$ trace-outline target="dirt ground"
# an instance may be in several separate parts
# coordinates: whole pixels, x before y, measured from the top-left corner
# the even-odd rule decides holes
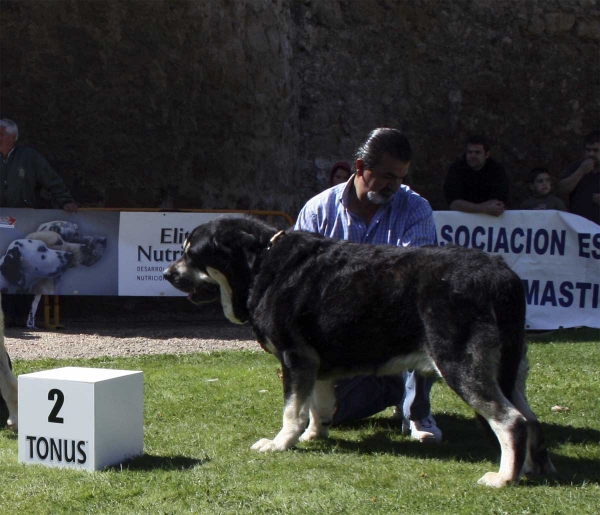
[[[99,298],[61,298],[60,321],[64,329],[50,331],[42,329],[5,328],[5,345],[12,359],[65,358],[86,358],[106,356],[131,356],[149,354],[183,354],[187,353],[247,349],[261,351],[249,326],[234,325],[225,318],[219,306],[195,307],[185,299]],[[43,311],[40,307],[36,321],[37,326],[42,327]]]

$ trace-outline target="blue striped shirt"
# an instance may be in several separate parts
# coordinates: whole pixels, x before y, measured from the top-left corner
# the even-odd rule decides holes
[[[386,204],[380,206],[368,226],[357,216],[348,210],[348,195],[354,179],[354,174],[347,183],[338,185],[326,190],[309,200],[302,209],[296,222],[295,229],[318,233],[322,235],[357,243],[386,244],[398,246],[419,246],[427,244],[437,244],[436,230],[431,207],[427,201],[404,184],[399,189]]]

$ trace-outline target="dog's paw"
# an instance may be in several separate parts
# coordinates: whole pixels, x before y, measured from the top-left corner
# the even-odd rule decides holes
[[[8,428],[9,429],[14,432],[18,432],[18,423],[16,418],[14,419],[9,418],[6,423]]]
[[[260,452],[275,452],[284,451],[288,449],[276,443],[276,440],[271,440],[264,438],[251,445],[251,449]]]
[[[304,433],[300,437],[300,441],[311,441],[319,439],[324,439],[328,437],[329,433],[328,428],[324,428],[319,431],[315,428],[308,427]]]
[[[488,472],[478,480],[478,484],[491,487],[497,488],[501,488],[509,485],[512,481],[507,479],[498,473],[494,472]]]

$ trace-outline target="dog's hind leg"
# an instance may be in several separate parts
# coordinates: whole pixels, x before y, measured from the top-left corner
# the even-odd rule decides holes
[[[485,384],[478,382],[480,378],[464,377],[457,381],[452,373],[448,374],[442,369],[442,374],[448,385],[480,415],[484,417],[499,441],[501,452],[500,468],[498,472],[489,472],[479,479],[478,484],[499,488],[518,481],[525,461],[528,436],[528,424],[524,416],[504,397],[497,384]]]
[[[263,439],[256,442],[251,448],[259,452],[282,451],[290,449],[298,442],[308,423],[311,400],[316,381],[319,358],[307,352],[283,351],[280,356],[282,368],[284,391],[284,404],[282,428],[273,440]]]
[[[537,418],[527,403],[525,393],[525,379],[527,372],[527,361],[523,358],[519,371],[519,377],[512,397],[512,401],[515,406],[523,415],[527,419],[528,433],[527,452],[522,474],[529,476],[547,475],[554,474],[556,470],[550,459],[547,449],[544,436]]]
[[[332,423],[336,400],[335,395],[334,380],[317,380],[312,398],[310,409],[310,420],[309,425],[300,438],[301,441],[308,441],[320,438],[327,438]]]
[[[452,335],[452,330],[429,332],[429,349],[434,363],[447,384],[470,406],[486,420],[499,442],[501,449],[500,471],[486,473],[478,482],[483,485],[495,487],[502,487],[518,481],[525,461],[528,436],[527,420],[510,401],[501,389],[500,381],[502,352],[500,347],[498,333],[493,317],[486,319],[481,314],[477,323],[467,324]],[[515,369],[511,383],[513,391],[517,377]],[[452,340],[447,339],[451,334]]]

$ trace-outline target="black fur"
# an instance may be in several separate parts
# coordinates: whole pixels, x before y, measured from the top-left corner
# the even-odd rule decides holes
[[[193,295],[203,284],[220,282],[222,300],[228,301],[224,290],[231,289],[231,309],[225,312],[233,322],[250,322],[262,347],[274,353],[282,364],[285,402],[283,428],[274,440],[260,440],[253,448],[263,451],[288,449],[298,441],[306,424],[310,407],[310,424],[301,439],[325,436],[331,421],[333,381],[340,377],[360,374],[386,374],[409,368],[440,373],[450,387],[494,427],[502,448],[513,461],[497,474],[489,473],[479,481],[490,486],[501,486],[518,480],[522,472],[549,472],[553,468],[546,454],[540,459],[539,448],[544,444],[541,429],[518,387],[520,374],[524,385],[526,347],[524,342],[525,302],[521,280],[499,257],[491,257],[479,251],[455,246],[407,248],[348,243],[309,233],[289,231],[274,238],[277,229],[252,219],[223,218],[195,228],[187,240],[184,255],[165,271],[165,278],[178,288]],[[390,364],[404,358],[404,363]]]
[[[21,253],[18,245],[15,245],[14,247],[8,250],[2,263],[0,266],[0,274],[6,277],[8,282],[20,287],[24,286],[25,278],[21,264]]]

